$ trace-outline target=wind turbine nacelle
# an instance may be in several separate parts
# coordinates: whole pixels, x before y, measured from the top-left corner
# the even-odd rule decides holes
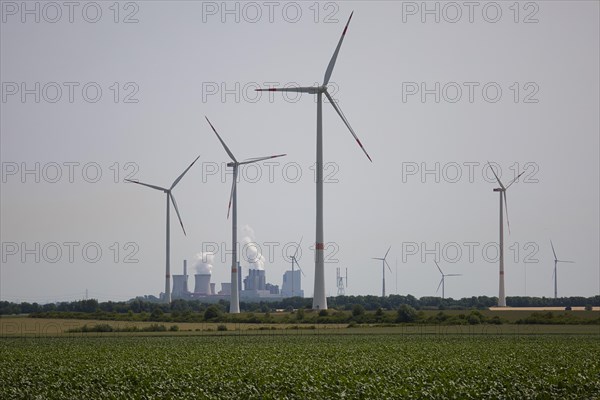
[[[500,188],[494,188],[493,191],[496,192],[500,192],[503,190]]]
[[[229,162],[225,165],[227,165],[227,167],[234,167],[235,165],[235,163],[233,162]]]

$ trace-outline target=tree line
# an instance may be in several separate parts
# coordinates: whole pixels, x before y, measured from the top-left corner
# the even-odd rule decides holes
[[[91,313],[131,314],[160,312],[165,313],[204,313],[209,306],[214,303],[197,300],[175,300],[170,304],[160,303],[154,298],[145,298],[140,297],[127,301],[115,302],[111,301],[99,302],[94,299],[42,304],[25,302],[19,303],[0,301],[0,315],[11,315],[45,313],[49,314],[74,313],[93,314]],[[429,310],[433,309],[446,310],[486,309],[497,305],[497,297],[479,296],[467,297],[459,299],[432,297],[425,297],[417,298],[411,295],[392,295],[385,297],[366,295],[368,296],[343,296],[331,297],[327,299],[329,308],[340,310],[352,310],[354,306],[359,305],[367,311],[375,311],[379,309],[390,310],[397,310],[403,305],[407,305],[417,310]],[[592,297],[565,297],[556,299],[541,297],[507,297],[507,305],[513,307],[555,307],[600,306],[600,296]],[[293,297],[276,301],[240,302],[242,312],[268,312],[279,310],[310,309],[312,305],[312,298]],[[227,310],[229,305],[226,300],[219,300],[216,304],[220,309]]]

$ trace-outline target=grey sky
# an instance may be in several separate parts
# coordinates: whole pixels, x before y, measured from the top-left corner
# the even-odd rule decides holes
[[[156,294],[164,289],[165,198],[160,192],[121,182],[131,171],[139,181],[168,186],[198,154],[201,158],[174,191],[188,234],[185,238],[172,212],[171,239],[172,273],[180,273],[183,258],[193,260],[206,243],[230,244],[230,221],[225,219],[232,175],[220,173],[227,156],[203,118],[206,114],[239,159],[287,152],[271,170],[263,164],[261,177],[252,183],[255,170],[249,170],[238,186],[238,225],[250,225],[266,259],[267,280],[278,285],[289,264],[281,256],[282,245],[304,237],[301,265],[306,274],[302,289],[312,297],[314,264],[308,245],[314,242],[315,216],[314,180],[316,100],[306,94],[296,101],[278,94],[257,96],[253,89],[270,83],[308,85],[320,82],[350,12],[355,12],[331,79],[340,106],[374,161],[370,164],[330,105],[324,104],[324,152],[330,182],[325,185],[325,240],[337,251],[326,265],[327,294],[335,295],[335,266],[349,268],[349,294],[381,294],[381,264],[370,257],[381,257],[389,245],[392,271],[397,257],[399,275],[388,275],[387,292],[419,296],[434,295],[440,277],[429,251],[439,243],[439,264],[445,272],[464,274],[446,281],[447,297],[498,295],[498,264],[481,253],[498,240],[498,196],[482,175],[487,159],[501,166],[503,182],[512,179],[517,168],[526,175],[507,191],[512,234],[506,234],[506,295],[525,295],[524,273],[527,268],[527,295],[552,296],[552,238],[559,257],[577,262],[559,266],[559,296],[591,296],[600,293],[599,224],[599,2],[544,1],[519,3],[517,24],[513,2],[474,2],[471,23],[468,6],[429,2],[430,9],[440,8],[440,23],[421,9],[421,2],[354,2],[320,3],[317,23],[314,2],[258,4],[262,15],[246,3],[227,3],[240,14],[224,14],[221,2],[121,2],[116,24],[113,2],[97,2],[102,14],[94,24],[96,6],[78,2],[70,24],[68,7],[61,6],[62,17],[50,24],[56,11],[39,2],[40,23],[31,15],[22,15],[21,2],[2,2],[1,47],[1,158],[2,162],[1,231],[3,245],[0,299],[39,301],[81,298],[86,290],[101,300]],[[216,255],[212,282],[229,281],[228,263]],[[92,259],[96,242],[103,252],[98,262],[88,262],[81,253],[86,243]],[[124,263],[128,242],[135,242],[137,263]],[[21,99],[21,82],[32,90],[39,81],[39,104],[32,93]],[[40,164],[40,183],[32,173],[21,178],[22,166],[32,169]],[[72,264],[64,242],[76,242]],[[59,243],[63,253],[54,264],[53,243]],[[439,81],[439,91],[421,97],[422,85],[433,90]],[[21,243],[30,248],[40,243],[38,254],[26,254]],[[441,174],[420,176],[423,169],[437,168]],[[61,166],[62,177],[54,184],[55,163]],[[275,242],[274,257],[268,257],[267,242]],[[102,89],[102,97],[93,103],[96,87]],[[97,166],[103,175],[92,184]],[[463,255],[452,263],[457,247]],[[127,14],[138,23],[123,23]],[[53,104],[59,86],[63,96]],[[69,162],[75,174],[69,183]]]

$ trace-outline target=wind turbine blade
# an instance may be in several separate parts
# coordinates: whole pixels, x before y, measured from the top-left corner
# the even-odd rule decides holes
[[[296,258],[295,257],[294,255],[293,260],[295,261],[296,265],[302,274],[304,277],[305,275],[298,262]]]
[[[169,190],[168,189],[153,185],[144,183],[141,182],[128,179],[125,179],[125,181],[129,181],[128,182],[137,184],[152,188],[158,190],[165,192]]]
[[[198,156],[186,169],[173,183],[170,188],[171,191],[179,182],[182,178],[194,164],[199,158],[201,156]]]
[[[462,274],[447,274],[445,275],[446,277],[451,276],[462,276]]]
[[[383,260],[381,261],[385,260],[382,258],[377,258],[373,257],[372,259],[379,260]]]
[[[564,263],[576,263],[573,261],[557,260],[556,260],[557,262]]]
[[[361,142],[351,127],[349,123],[345,117],[343,113],[339,107],[327,91],[326,89],[324,93],[329,100],[331,104],[343,121],[351,133],[362,150],[370,161],[372,162],[371,158],[363,146]]]
[[[522,172],[507,185],[506,188],[507,189],[515,182],[519,179],[519,177],[523,175],[525,171]]]
[[[442,275],[444,275],[443,272],[436,261],[434,259],[434,262],[436,266]]]
[[[556,262],[557,260],[557,256],[552,242],[551,240],[551,245],[553,252],[555,260]]]
[[[443,277],[440,281],[440,282],[436,290],[436,295],[439,291],[440,287],[441,287],[443,282]]]
[[[233,197],[237,182],[236,183],[237,177],[235,171],[233,175],[233,180],[231,190],[228,207],[227,218],[228,220],[229,218],[230,213]],[[234,166],[234,169],[238,168],[236,167],[238,166]]]
[[[252,158],[239,163],[241,165],[243,165],[257,162],[280,157],[286,156],[288,154],[278,154],[280,155],[276,155],[264,157]]]
[[[506,215],[507,225],[509,233],[509,234],[511,233],[510,229],[509,214],[508,215],[507,200],[506,191],[505,189],[502,193],[502,194],[504,198],[504,203]]]
[[[207,117],[205,116],[206,119],[209,124],[221,143],[227,153],[232,160],[233,161],[237,163],[237,161],[234,156],[233,154],[227,146],[214,127]]]
[[[296,250],[293,256],[292,257],[295,261],[295,258],[297,254],[299,249],[300,249],[301,243],[303,239],[303,237],[302,235],[300,242],[299,241],[297,248],[296,246]]]
[[[502,189],[505,189],[504,186],[497,175],[495,171],[491,165],[492,164],[488,161],[489,168],[491,169],[494,175]]]
[[[317,93],[317,88],[313,87],[291,87],[287,88],[259,88],[254,90],[257,91],[268,91],[275,92],[273,91],[284,92],[292,92],[309,93],[313,94]]]
[[[327,85],[329,81],[333,71],[337,58],[340,49],[344,38],[346,33],[351,19],[354,13],[352,12],[346,24],[342,34],[333,55],[330,61],[325,74],[324,79],[323,86]]]
[[[391,246],[390,246],[387,251],[384,257],[384,259],[386,259],[388,254],[391,249]]]
[[[387,266],[389,271],[392,272],[392,271],[389,265],[385,259],[383,260],[385,265]]]
[[[185,236],[187,236],[178,208],[177,204],[174,197],[170,191],[169,190],[168,194],[174,207],[181,226]]]

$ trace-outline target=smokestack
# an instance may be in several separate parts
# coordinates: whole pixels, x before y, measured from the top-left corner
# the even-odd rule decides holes
[[[188,293],[188,284],[187,265],[187,260],[184,259],[183,262],[183,267],[184,285],[184,292]]]
[[[209,295],[211,291],[210,282],[211,278],[211,274],[195,274],[195,291],[194,289],[195,294],[204,295]]]

